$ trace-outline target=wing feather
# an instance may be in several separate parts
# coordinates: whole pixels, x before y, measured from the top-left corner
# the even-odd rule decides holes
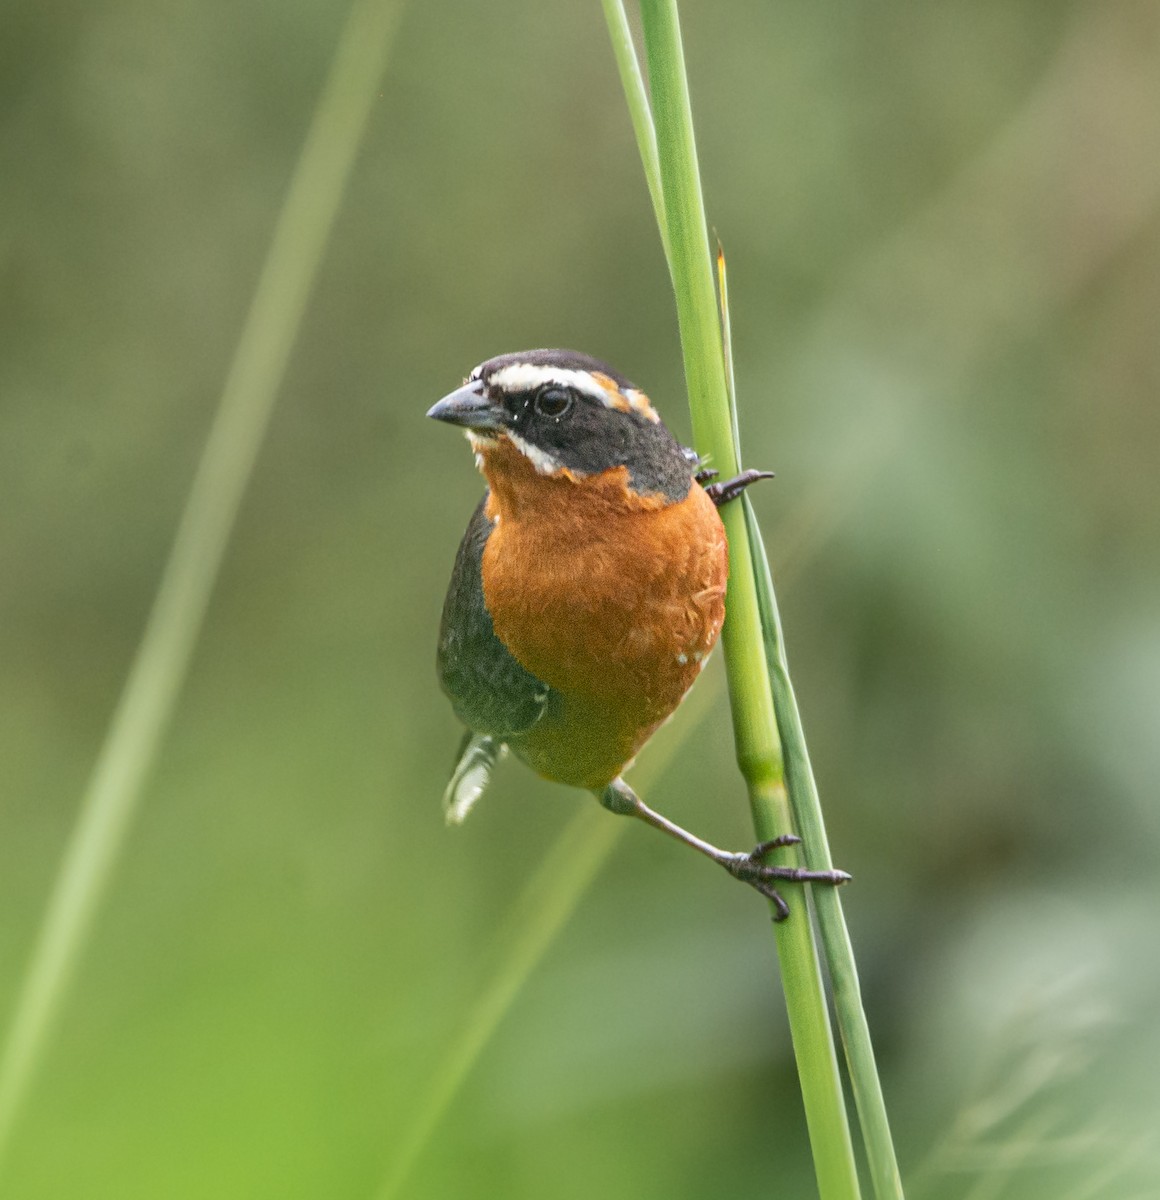
[[[474,513],[459,549],[443,612],[437,658],[440,681],[457,715],[474,732],[501,741],[527,730],[540,719],[552,695],[550,687],[525,669],[497,636],[484,601],[482,578],[482,552],[494,524],[485,512],[486,494]]]

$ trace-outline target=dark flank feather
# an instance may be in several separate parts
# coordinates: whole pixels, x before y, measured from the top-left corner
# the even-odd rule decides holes
[[[530,729],[543,714],[552,690],[520,665],[496,635],[484,601],[481,572],[483,549],[493,526],[485,512],[486,494],[472,517],[458,551],[451,582],[443,610],[437,657],[439,679],[458,717],[474,732],[502,740]]]

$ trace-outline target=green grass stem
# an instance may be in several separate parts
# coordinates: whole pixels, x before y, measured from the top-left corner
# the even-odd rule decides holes
[[[860,988],[856,964],[838,889],[814,888],[812,898],[830,979],[834,1006],[866,1152],[875,1200],[902,1200],[903,1189]],[[808,754],[800,714],[789,673],[782,628],[766,551],[747,496],[744,501],[751,552],[758,568],[757,581],[765,643],[785,763],[786,778],[806,864],[813,869],[829,869],[832,864],[816,782]]]
[[[666,260],[670,270],[672,260],[666,219],[655,128],[653,123],[647,90],[636,53],[626,12],[622,0],[602,0],[615,58],[625,95]]]
[[[642,0],[643,29],[681,339],[696,446],[725,479],[740,469],[717,298],[714,286],[676,0]],[[754,565],[743,505],[730,505],[722,513],[730,543],[731,566],[723,640],[739,765],[746,781],[758,839],[764,840],[793,829],[764,644]],[[794,916],[774,927],[820,1197],[824,1200],[859,1197],[860,1191],[835,1050],[817,954],[802,888],[785,888]]]
[[[231,532],[367,121],[371,113],[401,6],[396,0],[356,0],[347,18],[291,182],[145,630],[85,792],[18,995],[0,1059],[0,1166],[102,899],[108,887],[151,766],[178,699]]]
[[[868,1160],[871,1182],[876,1200],[903,1200],[902,1186],[865,1011],[863,1007],[856,964],[838,889],[817,888],[811,893],[830,981],[833,1002]],[[756,567],[757,595],[789,797],[806,865],[815,870],[829,870],[833,866],[815,779],[806,746],[804,731],[789,673],[783,633],[766,550],[748,495],[743,500],[750,552]],[[739,445],[727,279],[723,249],[717,245],[718,289],[728,391],[734,418],[734,436]]]
[[[813,900],[834,995],[834,1002],[866,1148],[875,1200],[901,1200],[902,1188],[861,995],[854,957],[838,893],[831,889],[815,889]],[[793,810],[795,828],[802,836],[805,863],[816,870],[832,867],[816,786],[785,656],[783,636],[764,545],[747,497],[743,504],[746,537],[751,559],[756,568],[755,582],[760,621],[779,735],[778,758],[784,757],[784,776]],[[740,466],[739,440],[725,262],[719,246],[717,256],[719,309],[725,387],[733,424],[733,462],[723,470],[734,471]],[[605,0],[605,10],[619,8],[618,29],[608,15],[614,43],[628,30],[622,7]],[[650,179],[659,166],[644,149],[651,141],[637,133],[646,175]],[[621,64],[621,74],[626,83],[635,74]],[[664,205],[656,206],[659,223],[664,223]],[[618,62],[625,52],[623,45],[617,47]],[[774,797],[773,807],[780,807],[782,796]],[[662,226],[662,237],[668,247],[668,233]]]

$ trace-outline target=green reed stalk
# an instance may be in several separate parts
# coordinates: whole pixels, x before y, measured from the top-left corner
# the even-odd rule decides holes
[[[859,986],[855,961],[837,891],[821,888],[814,891],[813,900],[834,994],[834,1003],[861,1125],[876,1200],[902,1200],[902,1187]],[[765,549],[747,496],[742,505],[751,562],[757,566],[755,583],[768,671],[784,754],[784,774],[806,863],[815,870],[832,866],[819,800],[787,665],[779,616]],[[667,256],[670,237],[663,196],[658,200],[660,172],[656,138],[641,132],[644,85],[628,33],[628,26],[621,0],[603,0],[648,182]],[[720,315],[724,341],[722,353],[726,386],[733,427],[733,467],[740,463],[726,284],[723,256],[719,254]],[[673,23],[679,47],[679,30],[674,11]]]
[[[648,187],[667,264],[671,270],[672,260],[660,173],[656,136],[645,82],[641,73],[626,13],[621,0],[602,0],[606,20],[640,155],[645,169],[646,183]]]
[[[865,1011],[863,1007],[856,963],[837,889],[814,888],[812,898],[831,984],[834,1007],[867,1157],[875,1200],[903,1200],[903,1190]],[[824,871],[832,866],[819,797],[786,658],[783,634],[766,552],[748,497],[743,500],[751,553],[758,567],[757,581],[767,661],[771,677],[790,796],[807,867]]]
[[[718,305],[714,287],[676,1],[642,0],[641,8],[664,207],[694,435],[698,448],[725,479],[739,470]],[[739,766],[746,781],[757,837],[763,841],[793,829],[761,622],[754,565],[743,506],[733,504],[721,512],[730,543],[731,566],[723,640]],[[794,915],[774,926],[789,1018],[821,1200],[858,1197],[860,1191],[826,1001],[803,887],[791,886],[784,890]]]

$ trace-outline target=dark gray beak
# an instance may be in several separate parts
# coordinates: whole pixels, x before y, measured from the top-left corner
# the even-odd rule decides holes
[[[445,396],[428,411],[427,416],[442,421],[470,429],[484,431],[493,431],[507,429],[510,416],[502,406],[487,399],[482,382],[474,381]]]

